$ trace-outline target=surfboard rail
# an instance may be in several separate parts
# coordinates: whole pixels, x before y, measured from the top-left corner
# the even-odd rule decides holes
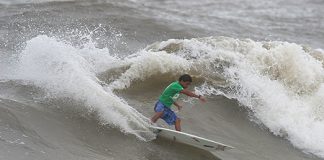
[[[155,126],[150,127],[152,128],[153,132],[159,136],[181,143],[182,143],[195,147],[205,150],[210,151],[224,151],[229,149],[233,149],[235,147],[218,142],[194,135],[188,133],[176,131],[171,129],[164,128]]]

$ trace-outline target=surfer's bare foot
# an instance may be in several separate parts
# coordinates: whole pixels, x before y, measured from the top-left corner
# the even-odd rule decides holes
[[[150,124],[153,125],[154,123],[152,119],[150,119]]]

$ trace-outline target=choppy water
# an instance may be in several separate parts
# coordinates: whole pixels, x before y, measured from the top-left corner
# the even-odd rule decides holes
[[[225,1],[154,1],[138,0],[110,1],[0,1],[0,148],[0,159],[150,159],[215,159],[215,155],[223,159],[283,159],[299,160],[324,158],[324,146],[323,65],[324,59],[323,42],[323,2],[299,0],[291,2],[281,1],[241,1],[237,0]],[[155,135],[148,129],[149,121],[147,117],[153,116],[153,105],[165,86],[179,77],[182,73],[189,73],[195,78],[191,89],[207,97],[209,103],[201,104],[195,100],[183,96],[181,100],[185,107],[178,114],[182,119],[184,131],[225,143],[237,148],[226,152],[207,153],[190,147],[161,140],[155,140]]]

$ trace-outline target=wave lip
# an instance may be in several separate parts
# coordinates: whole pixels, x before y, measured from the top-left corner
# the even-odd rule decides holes
[[[197,92],[209,95],[223,95],[229,98],[237,99],[241,105],[250,110],[252,120],[267,127],[273,134],[287,139],[296,147],[307,153],[311,153],[323,158],[324,156],[324,147],[323,143],[324,123],[323,88],[324,72],[323,68],[324,60],[324,53],[319,49],[315,50],[308,47],[292,43],[276,41],[270,42],[258,42],[248,39],[243,40],[226,37],[208,37],[204,38],[184,39],[183,40],[171,39],[166,41],[154,43],[135,55],[130,56],[127,60],[130,66],[125,72],[110,85],[118,89],[124,89],[130,86],[133,81],[140,80],[144,80],[152,76],[156,76],[162,73],[177,74],[186,72],[204,80],[204,84],[196,88]]]
[[[42,35],[29,40],[25,48],[22,52],[19,59],[19,69],[17,72],[17,78],[28,82],[46,90],[49,98],[69,98],[84,103],[88,111],[96,113],[100,121],[104,125],[108,124],[108,125],[120,128],[125,133],[130,133],[135,135],[142,140],[150,140],[156,136],[148,129],[149,124],[149,120],[130,106],[122,99],[114,94],[111,90],[106,89],[100,85],[101,81],[96,77],[96,73],[108,68],[119,59],[110,56],[108,50],[95,48],[94,45],[89,45],[83,48],[77,48],[65,43],[59,41],[54,38]]]

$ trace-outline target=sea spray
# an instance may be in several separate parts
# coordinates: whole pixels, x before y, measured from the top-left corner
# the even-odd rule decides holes
[[[324,131],[323,82],[323,53],[321,49],[313,50],[300,45],[286,42],[256,42],[249,39],[243,40],[225,37],[213,37],[178,40],[174,39],[155,43],[142,50],[123,58],[111,56],[107,48],[99,49],[92,45],[82,48],[77,48],[50,37],[44,36],[40,36],[28,41],[20,57],[20,77],[44,89],[54,97],[69,97],[75,100],[84,102],[89,110],[97,112],[100,122],[118,127],[126,133],[132,133],[143,139],[148,140],[154,136],[148,132],[138,132],[138,130],[147,131],[148,119],[139,113],[114,93],[115,90],[128,88],[136,81],[145,81],[149,78],[167,74],[175,77],[185,72],[204,80],[202,85],[195,88],[197,92],[208,95],[221,95],[235,99],[244,107],[251,111],[252,120],[264,125],[275,135],[286,138],[295,146],[305,152],[314,154],[320,157],[324,157],[323,135]],[[108,74],[123,67],[120,73],[116,75],[103,87],[97,77],[98,73]]]
[[[19,69],[17,72],[17,77],[22,80],[27,81],[45,90],[53,98],[62,98],[67,97],[77,101],[83,102],[88,108],[88,111],[97,113],[99,119],[102,124],[107,124],[119,128],[124,132],[134,134],[139,138],[143,140],[150,140],[156,136],[148,130],[149,120],[130,106],[119,97],[112,92],[103,88],[100,84],[98,78],[96,77],[96,73],[107,69],[120,60],[109,55],[108,49],[100,49],[93,47],[93,45],[83,48],[76,48],[69,44],[61,42],[57,39],[46,36],[38,36],[28,41],[19,58]]]
[[[161,73],[178,74],[185,72],[199,77],[205,79],[203,85],[196,88],[197,92],[210,95],[221,95],[235,99],[244,107],[250,111],[252,116],[251,120],[264,125],[275,135],[283,137],[289,140],[292,144],[305,152],[314,154],[320,157],[324,157],[324,125],[323,120],[324,116],[323,112],[324,108],[322,101],[323,97],[323,82],[324,78],[323,61],[323,53],[320,49],[313,50],[297,44],[277,41],[271,42],[258,42],[248,39],[243,40],[226,37],[209,37],[205,38],[189,39],[179,40],[171,39],[167,41],[155,43],[126,60],[131,62],[130,67],[118,78],[109,85],[114,86],[118,84],[115,89],[124,89],[132,85],[132,81],[144,80],[152,76],[157,76]]]

